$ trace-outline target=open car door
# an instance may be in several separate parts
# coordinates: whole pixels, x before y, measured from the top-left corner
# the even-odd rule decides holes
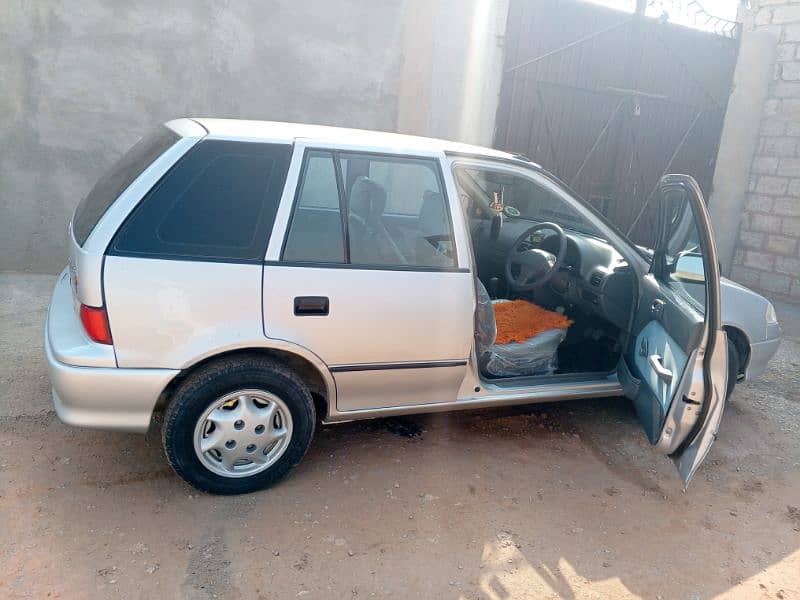
[[[637,414],[651,443],[673,459],[686,487],[706,456],[717,434],[723,410],[727,377],[727,343],[720,321],[720,276],[716,250],[702,193],[696,181],[688,175],[666,175],[660,180],[658,188],[659,197],[657,235],[650,272],[641,278],[637,308],[633,317],[632,332],[620,362],[619,375],[627,396],[633,400]],[[705,287],[704,303],[696,299],[698,283]]]

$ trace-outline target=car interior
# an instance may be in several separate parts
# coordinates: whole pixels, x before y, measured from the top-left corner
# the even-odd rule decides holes
[[[635,277],[625,259],[600,235],[596,228],[553,192],[527,178],[498,171],[457,167],[456,179],[464,209],[469,217],[472,242],[477,268],[476,286],[478,301],[476,320],[479,360],[484,378],[527,377],[541,375],[609,372],[615,369],[622,351],[621,336],[630,319],[635,288]],[[514,333],[514,325],[525,318],[527,303],[541,309],[534,321],[554,324],[543,332],[533,322],[533,335],[527,338],[524,326]],[[514,342],[502,344],[509,336],[498,337],[499,329],[510,320]],[[515,300],[520,310],[499,320],[497,313]]]

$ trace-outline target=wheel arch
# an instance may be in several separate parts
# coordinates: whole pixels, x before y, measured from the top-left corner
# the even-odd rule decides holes
[[[746,333],[740,328],[731,324],[723,324],[723,328],[727,335],[728,339],[732,342],[738,353],[739,357],[739,372],[737,376],[746,373],[750,358],[750,340]]]
[[[151,426],[155,415],[162,414],[172,399],[175,389],[190,376],[207,365],[222,359],[252,356],[265,356],[285,364],[297,373],[309,387],[317,410],[317,415],[329,416],[330,406],[336,406],[336,389],[334,379],[327,366],[321,359],[306,349],[289,343],[281,343],[280,345],[239,347],[200,357],[180,370],[170,381],[159,397],[151,417]]]

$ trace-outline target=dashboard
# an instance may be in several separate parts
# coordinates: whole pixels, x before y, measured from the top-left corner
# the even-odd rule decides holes
[[[538,301],[576,307],[585,313],[603,318],[620,328],[626,328],[630,313],[634,289],[633,272],[621,254],[604,240],[572,230],[564,229],[567,239],[565,258],[557,273],[552,276],[545,289],[534,292]],[[504,269],[506,258],[514,243],[525,230],[537,223],[526,219],[505,219],[496,240],[490,234],[490,223],[484,220],[473,222],[473,237],[477,259],[479,275],[484,282],[493,277],[504,279]],[[523,243],[523,247],[542,249],[557,255],[559,244],[558,234],[544,230],[533,234]],[[551,294],[550,298],[539,296]]]

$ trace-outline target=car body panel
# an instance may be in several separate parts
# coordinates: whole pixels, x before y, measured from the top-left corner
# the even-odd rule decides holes
[[[718,435],[726,400],[727,370],[726,333],[718,329],[714,334],[716,339],[713,344],[713,349],[707,357],[698,353],[698,364],[707,360],[708,364],[701,366],[714,374],[706,384],[704,404],[700,409],[706,414],[701,414],[703,424],[680,452],[672,454],[673,461],[676,465],[684,483],[685,489],[706,457]],[[694,405],[681,402],[683,410],[691,409]],[[696,377],[696,381],[701,379]]]
[[[334,376],[337,386],[339,402],[337,406],[338,411],[344,413],[355,411],[372,411],[388,408],[394,408],[419,404],[422,398],[430,404],[452,403],[465,376],[466,361],[442,361],[442,363],[428,362],[421,364],[391,364],[379,369],[360,369],[334,370]]]
[[[471,326],[474,310],[474,285],[470,267],[470,254],[457,195],[453,190],[445,188],[445,195],[454,228],[457,267],[448,269],[407,267],[360,266],[345,264],[297,264],[280,261],[280,253],[289,225],[304,156],[309,148],[407,157],[395,148],[390,152],[381,152],[379,147],[354,143],[344,144],[318,140],[312,144],[300,139],[295,142],[288,178],[277,214],[266,256],[263,279],[263,310],[264,334],[269,338],[283,339],[311,349],[329,366],[337,385],[337,402],[335,409],[340,412],[416,404],[422,391],[434,398],[454,400],[465,374],[473,337]],[[327,315],[297,315],[294,302],[298,297],[325,297],[330,305]],[[412,155],[442,161],[443,153],[418,147]],[[382,380],[384,388],[382,394],[375,393]],[[424,363],[411,369],[409,363]]]
[[[389,400],[399,405],[418,403],[420,389],[435,397],[446,398],[446,389],[453,400],[464,377],[472,340],[471,322],[473,313],[472,280],[470,273],[417,272],[299,267],[268,265],[264,269],[264,324],[266,337],[286,340],[311,349],[330,367],[337,385],[337,410],[344,411],[366,408],[371,402],[375,408],[384,407]],[[326,316],[294,315],[294,298],[302,296],[326,296],[330,303],[330,314]],[[460,362],[459,366],[411,369],[402,363],[434,363],[442,361]],[[375,384],[384,376],[387,396],[379,399],[375,394]],[[396,387],[392,384],[415,377],[415,384]],[[367,370],[368,365],[384,367],[379,370]]]
[[[743,365],[745,380],[752,380],[760,376],[766,369],[768,362],[775,354],[783,338],[783,332],[777,322],[768,322],[766,316],[771,303],[762,295],[742,285],[723,277],[720,286],[723,327],[736,329],[746,337],[750,347],[747,363]]]
[[[108,315],[119,367],[183,369],[211,353],[219,353],[240,347],[256,339],[263,339],[261,305],[262,266],[258,264],[243,264],[197,261],[165,260],[116,256],[106,256],[104,278]]]
[[[474,154],[489,158],[504,159],[515,159],[515,155],[504,151],[440,139],[386,132],[309,124],[250,120],[196,117],[191,119],[206,129],[210,138],[251,141],[288,143],[305,141],[310,144],[345,149],[370,149],[376,152],[385,152],[402,155],[421,155],[425,153],[441,154],[447,152]]]
[[[475,388],[462,384],[463,395],[454,400],[438,402],[427,393],[423,396],[418,396],[416,404],[379,408],[356,409],[344,412],[329,409],[329,414],[326,422],[344,422],[363,419],[465,410],[521,405],[592,398],[602,398],[619,396],[624,392],[615,375],[583,381],[554,380],[520,388],[512,389],[492,384],[475,386]]]
[[[69,270],[65,268],[57,278],[54,288],[48,313],[46,332],[51,341],[57,342],[49,348],[55,361],[68,365],[83,367],[107,367],[112,368],[117,366],[113,345],[100,344],[93,341],[88,337],[83,327],[74,301]]]
[[[745,372],[745,378],[751,380],[760,376],[765,372],[769,362],[778,350],[783,338],[783,334],[781,333],[776,336],[761,342],[750,344],[750,357]]]
[[[116,367],[111,346],[95,343],[85,337],[74,309],[68,273],[65,269],[58,278],[49,308],[45,331],[44,347],[48,373],[53,389],[53,403],[59,417],[64,423],[88,427],[138,432],[145,432],[150,424],[151,416],[159,396],[179,371],[167,369],[125,369]]]
[[[661,202],[659,209],[659,221],[672,221],[669,196],[677,190],[683,190],[682,212],[694,221],[695,244],[699,246],[704,274],[704,303],[695,303],[699,309],[702,305],[703,329],[702,336],[692,350],[692,354],[681,376],[681,380],[663,424],[656,449],[669,451],[686,488],[716,439],[725,403],[728,372],[728,353],[725,333],[722,327],[721,317],[719,261],[706,203],[699,185],[692,177],[685,175],[664,175],[659,182]],[[653,274],[671,287],[675,279],[671,271],[659,274],[659,264],[667,264],[657,258],[673,243],[666,228],[659,235],[664,239],[654,246]],[[677,281],[675,301],[691,311],[693,302],[690,291],[680,293],[681,283]],[[662,316],[667,314],[668,305],[655,313]],[[648,312],[654,313],[652,305]]]
[[[722,322],[724,328],[737,330],[745,337],[750,348],[746,364],[740,365],[746,380],[755,379],[763,373],[769,361],[777,350],[783,337],[782,330],[777,322],[771,323],[765,320],[770,303],[768,299],[754,291],[722,276],[720,283]],[[704,287],[700,284],[685,282],[685,286],[699,302],[703,302]]]
[[[471,321],[473,313],[472,276],[467,272],[461,273],[322,268],[281,265],[267,265],[264,270],[264,326],[267,337],[289,340],[312,349],[333,369],[368,364],[405,363],[457,360],[467,361],[472,341]],[[323,316],[294,314],[294,298],[300,296],[324,296],[329,298],[330,314]]]

